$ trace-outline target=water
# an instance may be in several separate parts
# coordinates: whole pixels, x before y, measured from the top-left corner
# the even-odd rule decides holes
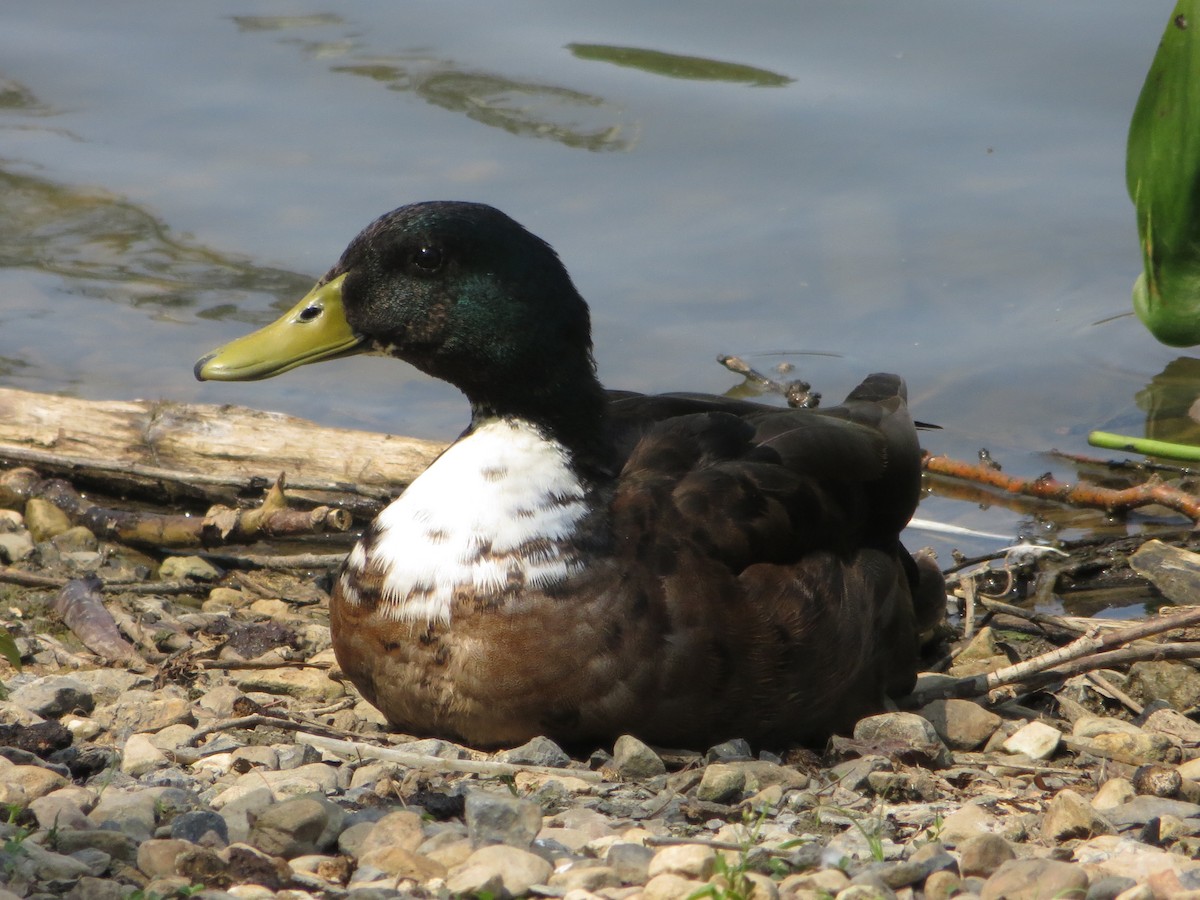
[[[340,2],[325,9],[274,3],[41,2],[6,6],[0,37],[0,385],[97,398],[158,397],[279,409],[331,424],[450,439],[464,423],[465,405],[453,390],[390,360],[356,359],[312,367],[260,384],[196,384],[190,366],[199,355],[289,307],[363,225],[391,207],[421,199],[473,199],[497,205],[555,245],[593,309],[597,359],[606,384],[632,389],[725,391],[738,381],[713,362],[718,353],[737,353],[764,370],[786,359],[832,401],[870,370],[905,374],[917,416],[944,426],[924,439],[930,450],[968,457],[984,446],[1012,472],[1074,474],[1042,453],[1052,447],[1084,453],[1089,429],[1144,431],[1147,386],[1171,379],[1177,408],[1195,394],[1186,354],[1159,346],[1128,313],[1130,287],[1140,265],[1132,207],[1123,186],[1127,123],[1172,3],[1078,1],[989,4],[847,2],[502,4]],[[933,497],[921,514],[1008,535],[1040,528],[1030,514]],[[996,541],[941,540],[977,552]]]

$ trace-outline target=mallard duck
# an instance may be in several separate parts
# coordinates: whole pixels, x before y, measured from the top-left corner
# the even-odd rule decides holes
[[[583,747],[630,733],[659,746],[702,748],[735,736],[769,747],[820,741],[912,687],[917,659],[917,618],[944,603],[940,576],[931,564],[917,564],[898,539],[919,501],[920,450],[900,378],[872,374],[836,408],[786,409],[709,395],[605,392],[595,375],[588,308],[551,246],[493,207],[468,202],[429,202],[400,207],[363,229],[311,292],[279,320],[202,358],[194,371],[201,380],[259,380],[311,362],[358,353],[391,355],[458,387],[471,403],[467,429],[369,525],[335,577],[330,604],[332,639],[341,669],[397,730],[488,747],[517,745],[538,734]]]

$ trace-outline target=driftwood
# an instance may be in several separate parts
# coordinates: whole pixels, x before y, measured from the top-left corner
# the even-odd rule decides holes
[[[122,636],[112,614],[105,606],[100,593],[101,581],[93,575],[88,577],[69,581],[51,603],[51,608],[76,635],[87,648],[110,663],[120,663],[133,666],[144,665],[139,658],[135,647]]]
[[[351,513],[321,505],[308,510],[295,510],[286,506],[281,477],[270,490],[258,508],[242,509],[214,505],[204,517],[115,509],[102,507],[83,497],[66,481],[59,479],[43,479],[31,469],[18,468],[0,473],[0,506],[22,506],[31,499],[45,500],[62,510],[74,524],[85,526],[98,537],[138,546],[188,548],[252,541],[261,537],[279,537],[348,531],[352,524]]]
[[[291,497],[338,505],[355,513],[354,498],[369,500],[368,509],[394,496],[430,463],[445,446],[433,441],[319,426],[297,417],[239,407],[152,401],[92,401],[0,388],[0,465],[25,465],[117,494],[129,492],[228,503],[247,495],[260,496],[283,470],[287,473]]]

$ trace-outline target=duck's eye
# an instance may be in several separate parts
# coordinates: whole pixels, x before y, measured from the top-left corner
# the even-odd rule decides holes
[[[412,256],[412,266],[423,273],[436,273],[443,265],[443,255],[440,248],[429,246],[422,246],[415,250]]]

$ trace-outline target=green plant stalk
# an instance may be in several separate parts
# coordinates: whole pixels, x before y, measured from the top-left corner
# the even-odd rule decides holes
[[[1091,431],[1087,437],[1090,445],[1106,449],[1120,450],[1143,455],[1190,461],[1200,461],[1200,447],[1146,438],[1141,438],[1100,431]]]

